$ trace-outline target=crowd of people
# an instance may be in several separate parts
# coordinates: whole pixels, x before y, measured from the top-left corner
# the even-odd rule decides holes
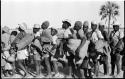
[[[105,29],[105,24],[102,22],[98,23],[94,21],[92,21],[90,25],[88,21],[80,22],[82,21],[77,21],[75,22],[73,27],[71,27],[71,23],[67,20],[63,20],[65,21],[62,21],[62,25],[61,29],[49,28],[49,21],[44,21],[41,25],[37,24],[34,24],[33,31],[33,33],[27,33],[27,25],[26,23],[18,24],[18,27],[10,33],[9,27],[5,26],[2,28],[1,37],[1,74],[2,78],[5,77],[9,77],[13,76],[13,78],[15,74],[20,74],[20,77],[25,78],[27,78],[28,74],[32,74],[33,77],[38,78],[68,78],[66,77],[73,78],[95,78],[99,76],[99,70],[100,65],[103,65],[104,73],[104,75],[117,76],[121,75],[121,69],[123,72],[123,76],[125,79],[125,61],[124,38],[124,33],[119,29],[120,25],[117,21],[113,25],[113,31],[111,31],[109,35]],[[61,65],[62,69],[69,68],[69,73],[67,69],[67,72],[70,74],[66,75],[64,74],[59,71],[59,62]],[[117,72],[115,75],[115,65],[117,68]],[[91,30],[87,30],[89,29],[89,25],[91,26]],[[78,74],[76,76],[76,73],[80,73]],[[111,68],[111,73],[110,71]]]

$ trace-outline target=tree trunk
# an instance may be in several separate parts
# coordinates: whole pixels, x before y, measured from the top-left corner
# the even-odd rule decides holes
[[[108,26],[108,36],[110,33],[110,25],[111,15],[109,13],[109,17]]]

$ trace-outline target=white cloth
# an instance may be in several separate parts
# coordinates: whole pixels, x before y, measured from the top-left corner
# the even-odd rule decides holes
[[[42,34],[43,29],[40,29],[35,35],[35,37],[40,36],[40,34]]]
[[[10,57],[9,51],[4,51],[4,56],[6,60],[9,56]]]
[[[4,58],[2,57],[4,56],[2,52],[1,54],[1,66],[5,66],[6,62]]]
[[[101,35],[101,31],[97,30],[96,31],[92,33],[92,35],[91,39],[94,43],[100,39],[103,39],[104,38],[102,34]]]
[[[68,45],[67,46],[72,50],[75,52],[79,45],[80,45],[81,41],[82,40],[76,39],[70,39],[70,41]],[[90,42],[91,41],[86,40],[85,44],[83,46],[80,50],[79,55],[80,58],[84,59],[85,56],[89,56],[87,54],[88,46]]]
[[[11,64],[10,63],[6,63],[5,66],[5,70],[12,70],[13,68]]]
[[[84,45],[81,49],[79,53],[79,57],[83,59],[84,59],[86,55],[88,58],[87,50],[88,52],[88,46],[90,42],[91,41],[86,40],[85,44]]]
[[[69,28],[65,30],[64,31],[64,38],[68,38],[70,34],[72,34]]]
[[[55,34],[53,37],[52,35],[53,44],[57,44],[57,38],[58,38]]]
[[[81,28],[78,32],[79,37],[81,38],[86,37],[83,30]],[[73,30],[74,32],[72,35],[74,39],[78,39],[76,30]]]
[[[28,53],[27,49],[24,49],[17,52],[17,60],[22,60],[28,58]]]

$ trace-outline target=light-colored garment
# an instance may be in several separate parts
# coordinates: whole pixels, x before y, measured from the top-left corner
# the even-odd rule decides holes
[[[68,45],[67,46],[72,50],[75,52],[79,45],[80,45],[81,41],[80,39],[70,39],[70,41]],[[83,59],[85,56],[89,56],[87,54],[88,48],[88,44],[89,46],[90,41],[86,40],[85,44],[83,46],[80,50],[79,55],[79,57]]]
[[[5,66],[6,62],[4,58],[3,59],[4,55],[5,54],[1,53],[1,65],[2,67]]]
[[[9,56],[10,57],[9,51],[4,51],[4,57],[6,60]]]
[[[34,38],[34,35],[32,34],[28,34],[28,32],[25,36],[25,37],[22,38],[16,45],[18,49],[19,50],[20,50],[24,49],[27,45],[31,44]]]
[[[68,38],[70,34],[72,34],[69,28],[65,30],[64,31],[64,38]]]
[[[55,34],[53,37],[52,35],[53,44],[57,44],[57,40],[58,38]]]
[[[7,62],[8,63],[6,63],[4,68],[6,69],[4,70],[12,70],[13,68],[11,64]]]
[[[123,38],[124,37],[124,33],[123,32],[119,30],[119,31],[116,32],[112,31],[110,35],[110,38],[112,38],[111,42],[112,40],[114,44],[114,46],[118,43],[119,39]]]
[[[88,57],[87,51],[88,53],[88,48],[90,41],[86,40],[85,44],[84,45],[81,49],[79,53],[79,57],[83,59],[85,58],[86,55]]]
[[[9,45],[10,35],[11,34],[5,33],[3,35],[2,33],[1,40],[1,41],[5,43],[5,48]]]
[[[45,29],[45,31],[44,29],[40,35],[41,39],[42,42],[52,42],[52,40],[51,29]]]
[[[37,39],[35,39],[33,43],[36,47],[38,47],[42,52],[42,47],[39,40]]]
[[[104,38],[101,32],[102,31],[97,30],[96,31],[92,33],[92,37],[91,38],[92,42],[94,42],[94,43],[100,39],[103,39]]]
[[[84,31],[81,29],[78,31],[78,35],[80,36],[77,36],[77,34],[76,30],[73,30],[74,32],[72,35],[74,39],[79,39],[80,37],[80,39],[84,37],[85,37]]]
[[[70,30],[70,28],[66,29],[67,30],[63,29],[58,29],[58,35],[57,33],[58,38],[68,38],[70,34],[72,34]]]
[[[42,31],[44,30],[40,29],[35,35],[35,37],[40,36],[41,33],[42,35]]]
[[[24,50],[17,51],[17,60],[23,60],[29,57],[27,56],[29,55],[27,49],[22,49]]]

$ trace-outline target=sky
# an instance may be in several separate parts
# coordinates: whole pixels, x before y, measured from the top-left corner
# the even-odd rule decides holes
[[[101,5],[105,4],[106,0],[101,1],[97,0],[78,0],[43,0],[1,0],[1,25],[2,27],[6,25],[12,29],[17,27],[19,23],[26,22],[27,24],[29,29],[33,27],[34,24],[40,24],[41,26],[42,22],[43,22],[47,20],[50,22],[50,27],[59,28],[62,26],[62,20],[69,19],[70,23],[71,21],[72,26],[74,25],[75,21],[81,21],[83,22],[87,20],[90,24],[91,21],[95,21],[100,22],[99,10]],[[120,27],[124,27],[124,2],[122,1],[115,1],[113,0],[113,2],[116,2],[120,7],[119,12],[120,10],[120,14],[117,18],[117,19],[121,25]]]

